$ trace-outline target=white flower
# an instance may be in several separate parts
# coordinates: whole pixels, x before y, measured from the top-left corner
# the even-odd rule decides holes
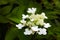
[[[35,19],[31,19],[29,20],[33,22],[34,20]]]
[[[29,19],[34,21],[37,20],[38,17],[35,15],[30,15]]]
[[[32,31],[38,31],[38,26],[33,26],[31,27]]]
[[[32,34],[32,30],[30,30],[27,28],[26,27],[24,34],[27,35],[31,35]]]
[[[48,23],[44,23],[44,27],[47,28],[52,26]]]
[[[42,12],[41,15],[42,18],[48,19],[47,16],[46,17],[44,12]]]
[[[44,24],[44,20],[43,19],[39,19],[36,23],[36,25],[40,25],[43,26]]]
[[[46,35],[47,33],[45,28],[39,28],[39,31],[37,33],[40,35]]]
[[[28,11],[26,12],[34,14],[36,12],[36,8],[28,8]]]
[[[24,15],[23,13],[22,18],[23,19],[25,19],[29,17],[29,15]]]
[[[25,26],[26,22],[23,18],[20,22],[24,24]]]
[[[24,32],[24,35],[30,35],[35,33],[35,32],[39,34],[40,35],[46,35],[47,34],[46,30],[47,31],[46,29],[51,26],[49,23],[45,23],[44,20],[49,18],[44,14],[46,13],[42,12],[41,14],[35,14],[36,10],[36,8],[28,8],[27,13],[30,13],[30,15],[28,15],[22,14],[22,20],[20,20],[20,24],[19,24],[15,26],[19,29],[22,29],[23,27],[27,27]],[[39,28],[39,26],[43,26],[45,28]],[[27,19],[27,20],[26,21],[26,19]],[[30,28],[30,29],[29,30],[29,28]]]
[[[22,29],[24,26],[25,25],[19,24],[15,26],[19,29]]]
[[[33,14],[35,15],[30,15],[29,19],[30,17],[30,20],[37,21],[39,20],[41,16],[38,14],[37,15]]]
[[[35,25],[34,22],[29,21],[25,24],[30,27],[34,25]]]

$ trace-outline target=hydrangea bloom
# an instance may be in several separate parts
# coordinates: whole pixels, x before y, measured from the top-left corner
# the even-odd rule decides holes
[[[43,11],[41,14],[35,14],[36,11],[36,8],[28,8],[27,13],[32,13],[29,15],[22,14],[22,20],[20,20],[20,24],[17,25],[16,26],[18,29],[22,29],[23,27],[26,27],[25,32],[24,33],[25,35],[31,35],[31,34],[34,34],[36,32],[37,34],[39,34],[39,35],[46,35],[47,34],[47,29],[46,28],[51,27],[51,25],[49,23],[46,23],[44,22],[45,19],[48,19],[48,18]],[[40,26],[42,26],[40,27]],[[42,28],[41,28],[42,27]]]

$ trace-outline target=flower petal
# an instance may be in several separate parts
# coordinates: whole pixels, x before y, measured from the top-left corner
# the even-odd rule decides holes
[[[15,26],[19,29],[22,29],[24,26],[25,25],[19,24]]]
[[[33,26],[30,28],[34,31],[38,31],[38,26]]]
[[[48,23],[44,23],[44,27],[47,28],[52,26]]]
[[[32,34],[32,30],[30,30],[27,28],[26,27],[24,34],[27,35],[31,35]]]
[[[39,35],[43,35],[41,34],[45,35],[47,34],[47,33],[45,28],[39,28],[39,31],[37,32]]]

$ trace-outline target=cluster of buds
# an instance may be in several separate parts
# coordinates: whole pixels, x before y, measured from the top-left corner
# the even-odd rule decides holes
[[[45,23],[44,20],[49,18],[44,14],[46,13],[42,12],[41,14],[36,14],[35,11],[36,13],[36,8],[28,8],[27,12],[28,14],[29,15],[22,14],[22,20],[20,20],[20,23],[15,26],[19,29],[23,29],[21,28],[26,27],[24,34],[26,35],[30,35],[36,33],[40,35],[46,35],[47,34],[47,30],[45,30],[49,27],[50,27],[52,26],[48,23]]]

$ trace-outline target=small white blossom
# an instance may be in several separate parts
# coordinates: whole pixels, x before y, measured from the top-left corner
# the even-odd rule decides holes
[[[27,28],[26,27],[24,34],[27,35],[31,35],[32,34],[32,30],[30,30]]]
[[[38,31],[38,26],[33,26],[31,27],[32,31]]]
[[[37,33],[40,35],[46,35],[47,33],[45,28],[39,28],[39,31]]]
[[[30,27],[34,25],[35,25],[34,22],[29,21],[25,24]]]
[[[29,20],[33,22],[34,20],[35,19],[31,19]]]
[[[19,21],[24,24],[25,26],[26,22],[23,18],[22,20]]]
[[[19,29],[22,29],[24,26],[25,25],[19,24],[15,26]]]
[[[48,19],[48,17],[44,15],[46,14],[43,12],[41,14],[42,19],[43,18]]]
[[[28,8],[28,11],[26,12],[34,14],[36,12],[36,8]]]
[[[29,17],[29,15],[24,15],[23,13],[22,18],[23,19],[25,19]]]
[[[44,23],[44,27],[47,28],[52,26],[48,23]]]
[[[38,17],[35,15],[30,15],[29,19],[32,20],[33,18],[34,21],[37,20]]]
[[[44,20],[43,19],[39,19],[36,23],[36,25],[40,25],[43,26],[44,24]]]

